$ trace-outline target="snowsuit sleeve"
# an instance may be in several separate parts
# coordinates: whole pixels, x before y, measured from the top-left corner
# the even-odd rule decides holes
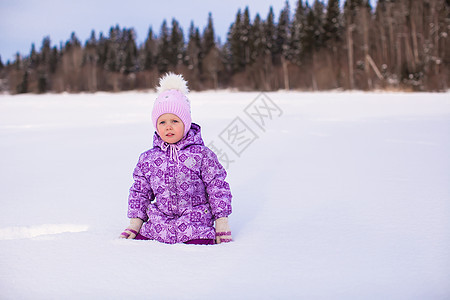
[[[207,196],[212,212],[214,220],[223,217],[227,217],[232,213],[231,201],[232,197],[229,185],[225,180],[227,174],[225,170],[218,160],[216,155],[210,149],[206,148],[204,151],[204,155],[201,169],[202,179],[205,185]]]
[[[147,179],[144,174],[145,169],[148,169],[149,162],[146,161],[147,153],[143,153],[140,157],[137,165],[133,173],[134,182],[130,189],[128,201],[128,214],[127,214],[129,218],[140,218],[145,222],[148,220],[147,211],[148,206],[154,198],[153,192]]]

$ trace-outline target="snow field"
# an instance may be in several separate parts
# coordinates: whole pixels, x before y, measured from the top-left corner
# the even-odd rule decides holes
[[[234,243],[215,246],[169,245],[154,242],[120,240],[116,237],[127,225],[126,210],[128,190],[132,182],[131,175],[140,153],[151,147],[153,130],[150,114],[155,94],[140,92],[104,94],[0,96],[0,299],[128,299],[133,296],[160,299],[443,299],[449,298],[450,258],[450,94],[334,92],[319,93],[277,92],[265,94],[282,109],[282,115],[267,120],[264,132],[242,112],[260,93],[218,92],[191,93],[193,120],[201,125],[205,143],[213,142],[234,160],[228,169],[233,196],[233,213],[230,218]],[[218,137],[238,115],[259,137],[238,158]]]

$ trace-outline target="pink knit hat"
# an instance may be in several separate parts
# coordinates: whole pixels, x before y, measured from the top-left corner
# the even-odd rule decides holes
[[[179,117],[185,126],[184,131],[184,137],[187,134],[191,126],[191,119],[190,102],[186,95],[190,92],[189,91],[187,84],[182,75],[178,75],[173,73],[168,73],[160,79],[159,87],[157,87],[157,91],[159,94],[155,101],[152,113],[152,120],[156,130],[157,126],[157,121],[160,116],[166,113],[170,113]]]

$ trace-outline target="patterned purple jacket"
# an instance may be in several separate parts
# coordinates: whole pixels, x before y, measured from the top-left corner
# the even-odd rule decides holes
[[[144,222],[140,232],[144,236],[165,243],[173,244],[195,239],[215,239],[214,220],[221,217],[227,217],[231,212],[231,195],[229,184],[225,181],[226,171],[218,161],[216,155],[208,148],[203,143],[200,126],[193,123],[186,137],[172,145],[166,144],[155,132],[153,144],[153,148],[141,154],[137,165],[133,173],[134,183],[130,189],[128,204],[128,218],[141,218]]]

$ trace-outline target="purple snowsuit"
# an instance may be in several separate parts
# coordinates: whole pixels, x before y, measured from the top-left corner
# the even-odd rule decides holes
[[[172,145],[165,143],[155,131],[153,143],[153,148],[141,154],[137,165],[133,173],[134,183],[130,189],[128,204],[128,218],[141,218],[144,222],[140,232],[143,236],[168,244],[181,243],[196,239],[215,239],[214,221],[219,218],[228,216],[231,212],[231,193],[229,185],[225,180],[226,176],[226,171],[218,161],[216,155],[210,149],[205,146],[201,136],[201,130],[199,125],[193,123],[185,138]]]

